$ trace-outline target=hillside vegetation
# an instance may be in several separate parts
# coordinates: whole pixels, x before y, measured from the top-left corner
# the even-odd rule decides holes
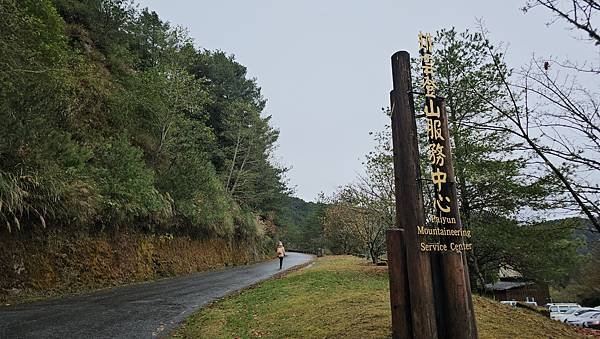
[[[99,239],[105,239],[113,252],[118,250],[116,244],[129,235],[175,237],[180,245],[213,241],[226,248],[242,247],[244,257],[259,258],[262,252],[271,250],[280,228],[298,229],[296,218],[289,218],[290,192],[283,178],[286,169],[270,160],[279,134],[263,111],[266,101],[256,80],[248,77],[246,68],[225,52],[200,49],[183,29],[161,20],[156,13],[139,9],[127,0],[0,0],[0,158],[0,246],[8,250],[0,252],[1,294],[12,288],[54,288],[68,281],[51,282],[64,276],[86,274],[78,271],[60,272],[57,262],[87,261],[86,256],[76,257]],[[32,254],[38,254],[50,261],[48,265],[33,263]],[[208,251],[205,256],[221,256],[219,251]],[[101,260],[114,260],[108,253]]]
[[[78,1],[74,0],[32,1],[2,0],[0,8],[3,19],[0,28],[4,33],[0,38],[1,125],[0,130],[0,217],[7,232],[46,226],[82,228],[99,230],[127,228],[223,237],[248,237],[256,234],[256,222],[263,212],[275,210],[286,188],[281,177],[284,170],[268,161],[279,133],[269,123],[270,117],[261,115],[265,101],[255,80],[246,78],[246,68],[223,52],[198,49],[184,31],[161,20],[152,12],[135,10],[127,1],[113,0]]]

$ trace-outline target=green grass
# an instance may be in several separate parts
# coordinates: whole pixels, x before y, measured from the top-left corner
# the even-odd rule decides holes
[[[264,282],[248,290],[215,303],[190,317],[172,336],[176,338],[389,338],[391,326],[387,272],[386,267],[375,267],[357,258],[346,256],[331,256],[319,259],[311,266],[283,277]],[[480,338],[578,338],[580,334],[567,326],[525,310],[514,309],[482,297],[475,297],[474,300]]]

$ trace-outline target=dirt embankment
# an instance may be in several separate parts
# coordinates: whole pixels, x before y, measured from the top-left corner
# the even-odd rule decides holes
[[[127,233],[114,236],[103,235],[91,236],[83,234],[69,235],[59,232],[50,232],[31,236],[0,235],[0,302],[4,304],[101,288],[208,270],[226,266],[245,264],[261,259],[260,252],[254,245],[221,239],[197,240],[186,237],[164,235],[163,236]]]

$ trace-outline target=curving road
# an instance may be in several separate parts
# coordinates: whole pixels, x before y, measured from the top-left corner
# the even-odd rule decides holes
[[[99,291],[84,295],[11,306],[0,306],[0,338],[150,338],[167,334],[179,323],[192,313],[204,305],[228,294],[252,285],[293,267],[304,264],[314,259],[312,255],[288,252],[284,262],[284,269],[280,271],[278,259],[266,262],[217,271],[205,272],[153,282],[132,285]]]

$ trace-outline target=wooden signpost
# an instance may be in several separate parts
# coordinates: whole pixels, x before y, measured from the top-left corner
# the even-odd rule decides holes
[[[436,97],[436,89],[432,51],[432,41],[429,35],[420,34],[419,38],[425,101],[423,115],[426,120],[426,131],[428,139],[427,158],[431,166],[430,178],[422,181],[419,160],[418,136],[412,86],[409,54],[403,50],[392,55],[393,89],[390,94],[391,100],[396,206],[396,229],[387,232],[388,261],[390,282],[390,298],[392,310],[392,334],[394,338],[478,338],[472,304],[465,251],[472,249],[472,245],[463,239],[471,237],[470,231],[462,229],[453,172],[448,124],[443,99]],[[431,182],[434,189],[432,200],[436,207],[436,214],[425,217],[421,182]]]

